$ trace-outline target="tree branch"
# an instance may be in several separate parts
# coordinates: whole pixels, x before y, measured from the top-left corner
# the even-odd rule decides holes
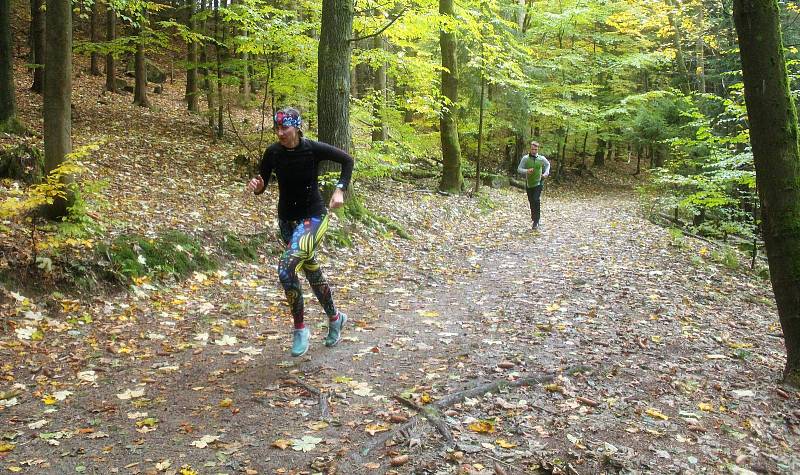
[[[351,43],[359,41],[380,35],[382,33],[387,29],[397,20],[404,14],[408,7],[404,7],[392,20],[379,30],[375,33],[359,37],[349,39],[348,42]]]

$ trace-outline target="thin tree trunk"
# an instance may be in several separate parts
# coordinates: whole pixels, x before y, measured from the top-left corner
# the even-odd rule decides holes
[[[72,39],[72,13],[70,0],[47,0],[45,64],[43,117],[44,121],[44,140],[45,172],[49,173],[62,164],[67,154],[72,152],[71,133]],[[44,212],[47,217],[54,218],[66,216],[71,197],[56,198],[53,203],[45,208]],[[72,178],[64,177],[64,182],[69,182]]]
[[[118,92],[116,78],[116,61],[113,52],[108,52],[106,55],[106,68],[105,72],[106,76],[106,90],[114,93]],[[116,39],[116,13],[110,4],[106,3],[106,41],[110,43]]]
[[[207,103],[207,119],[209,127],[213,130],[214,128],[214,118],[215,104],[209,69],[204,66],[199,69],[203,77],[203,87],[206,95]],[[205,42],[200,49],[200,60],[201,64],[207,64],[209,55],[208,51],[209,47]],[[208,21],[204,19],[201,29],[207,36],[208,33]],[[205,11],[207,5],[206,0],[201,0],[201,11]]]
[[[374,70],[374,92],[375,96],[374,119],[374,123],[372,131],[372,142],[384,142],[388,141],[388,129],[385,118],[385,114],[387,90],[387,83],[386,64],[382,62],[379,67]],[[384,48],[384,38],[379,35],[374,38],[374,48],[381,50]]]
[[[476,175],[474,188],[473,192],[478,193],[480,186],[481,163],[483,134],[483,123],[485,107],[484,102],[484,96],[486,87],[485,82],[485,72],[481,69],[481,81],[480,102],[479,117],[478,138],[476,164]]]
[[[13,68],[13,37],[10,26],[11,6],[10,2],[6,0],[0,0],[0,129],[8,122],[16,120],[16,109],[14,79]]]
[[[90,17],[90,39],[92,43],[97,44],[99,41],[99,36],[97,24],[99,15],[98,10],[99,1],[96,0],[92,2]],[[101,74],[99,67],[99,53],[93,51],[90,55],[90,74],[94,76],[100,76]]]
[[[673,31],[673,41],[675,45],[675,60],[680,78],[679,83],[679,87],[684,94],[690,93],[689,81],[689,75],[684,57],[682,43],[682,31],[680,27],[680,18],[676,18],[676,12],[680,13],[681,9],[680,0],[668,0],[668,4],[672,9],[666,14]]]
[[[134,104],[143,107],[148,107],[150,106],[147,94],[147,74],[144,39],[144,32],[143,27],[139,27],[138,31],[135,58],[135,75],[134,98]]]
[[[702,93],[706,93],[705,63],[704,46],[704,40],[703,36],[704,30],[705,7],[701,4],[699,9],[698,36],[696,44],[697,64],[697,72],[698,92]]]
[[[798,126],[796,109],[790,91],[783,49],[779,9],[775,0],[733,0],[734,18],[739,39],[745,98],[750,124],[750,135],[756,170],[757,185],[763,221],[763,231],[772,285],[775,296],[787,354],[783,377],[786,383],[800,388],[800,151],[798,147]]]
[[[31,46],[32,52],[31,57],[31,61],[33,65],[33,78],[31,90],[39,94],[43,93],[44,83],[44,48],[45,44],[44,35],[44,24],[45,14],[42,9],[44,3],[43,0],[30,0],[31,14],[31,23],[30,28]]]
[[[214,0],[214,38],[217,40],[215,44],[216,69],[217,83],[217,126],[216,130],[218,139],[224,138],[223,107],[223,102],[222,65],[222,57],[221,44],[224,40],[224,31],[221,40],[219,35],[220,23],[219,14],[220,4],[219,0]],[[222,4],[224,6],[224,0]]]
[[[198,59],[198,44],[192,40],[187,46],[187,76],[185,98],[187,102],[188,110],[195,113],[199,111],[198,96],[198,77],[196,64]],[[196,28],[196,21],[194,18],[194,10],[195,0],[186,0],[187,17],[186,22],[187,27],[190,31],[194,32]]]
[[[460,192],[463,185],[463,177],[461,165],[461,153],[456,120],[456,108],[458,100],[457,41],[454,32],[443,29],[440,32],[440,44],[442,60],[441,85],[442,96],[448,101],[443,106],[440,117],[440,130],[443,164],[442,176],[439,187],[441,191],[452,192]],[[439,0],[439,15],[454,17],[454,0]]]

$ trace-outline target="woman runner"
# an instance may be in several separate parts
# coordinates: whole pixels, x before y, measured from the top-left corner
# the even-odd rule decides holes
[[[328,317],[329,321],[325,345],[331,347],[340,342],[342,329],[348,317],[336,309],[330,288],[315,258],[316,247],[320,244],[328,226],[327,210],[323,202],[318,183],[318,166],[321,161],[330,160],[341,164],[341,171],[337,185],[328,205],[332,210],[344,204],[344,192],[348,189],[354,164],[353,158],[345,152],[327,144],[304,138],[301,130],[302,120],[299,111],[289,106],[278,111],[274,117],[274,127],[279,140],[265,150],[260,165],[260,175],[250,180],[246,188],[258,195],[264,192],[272,174],[276,175],[279,189],[278,220],[281,237],[286,245],[278,264],[278,275],[293,317],[294,327],[291,355],[297,357],[306,353],[309,347],[310,329],[304,324],[304,305],[302,291],[297,273],[302,269],[315,295]]]

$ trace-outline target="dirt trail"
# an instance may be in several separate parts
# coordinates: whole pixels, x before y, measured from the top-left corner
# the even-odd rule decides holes
[[[16,404],[0,412],[13,450],[2,454],[1,464],[32,473],[150,473],[192,469],[200,473],[316,473],[337,467],[339,473],[494,473],[496,465],[508,473],[534,473],[538,470],[588,473],[636,470],[649,472],[720,471],[732,464],[749,470],[797,471],[797,394],[781,398],[775,386],[782,363],[781,340],[771,337],[777,320],[764,282],[711,262],[695,241],[676,247],[666,231],[638,218],[634,202],[619,195],[548,194],[541,233],[527,230],[524,194],[492,191],[496,210],[479,213],[468,199],[427,195],[415,240],[369,238],[352,248],[327,250],[326,272],[334,283],[339,305],[352,316],[345,340],[333,350],[323,347],[324,325],[317,304],[309,299],[309,321],[315,323],[312,349],[302,359],[288,357],[288,324],[269,255],[258,265],[233,263],[220,275],[199,276],[178,287],[136,289],[139,299],[122,296],[97,307],[96,324],[71,329],[48,343],[63,346],[64,352],[44,354],[43,345],[29,345],[22,365],[5,370],[25,387]],[[443,419],[455,437],[456,449],[445,452],[440,434],[423,420],[401,434],[390,448],[379,447],[366,457],[356,455],[384,433],[415,413],[392,398],[401,394],[421,405],[487,382],[546,374],[556,377],[550,385],[516,388],[453,406]],[[398,203],[410,190],[391,185],[380,198],[382,203]],[[65,363],[51,370],[49,383],[33,381],[48,361]],[[41,399],[57,389],[72,391],[64,400],[48,406]],[[390,457],[409,454],[407,464],[390,469]],[[87,369],[95,372],[95,382],[74,379]],[[288,441],[308,451],[277,448]],[[322,408],[316,390],[328,396]],[[218,437],[203,447],[202,436]]]

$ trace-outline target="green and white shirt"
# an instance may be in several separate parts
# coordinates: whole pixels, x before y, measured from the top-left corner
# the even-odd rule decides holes
[[[533,188],[542,184],[544,175],[549,174],[550,164],[548,160],[542,155],[538,154],[532,157],[528,153],[521,158],[517,171],[521,174],[526,176],[526,188]],[[532,173],[528,174],[528,169],[534,169]]]

